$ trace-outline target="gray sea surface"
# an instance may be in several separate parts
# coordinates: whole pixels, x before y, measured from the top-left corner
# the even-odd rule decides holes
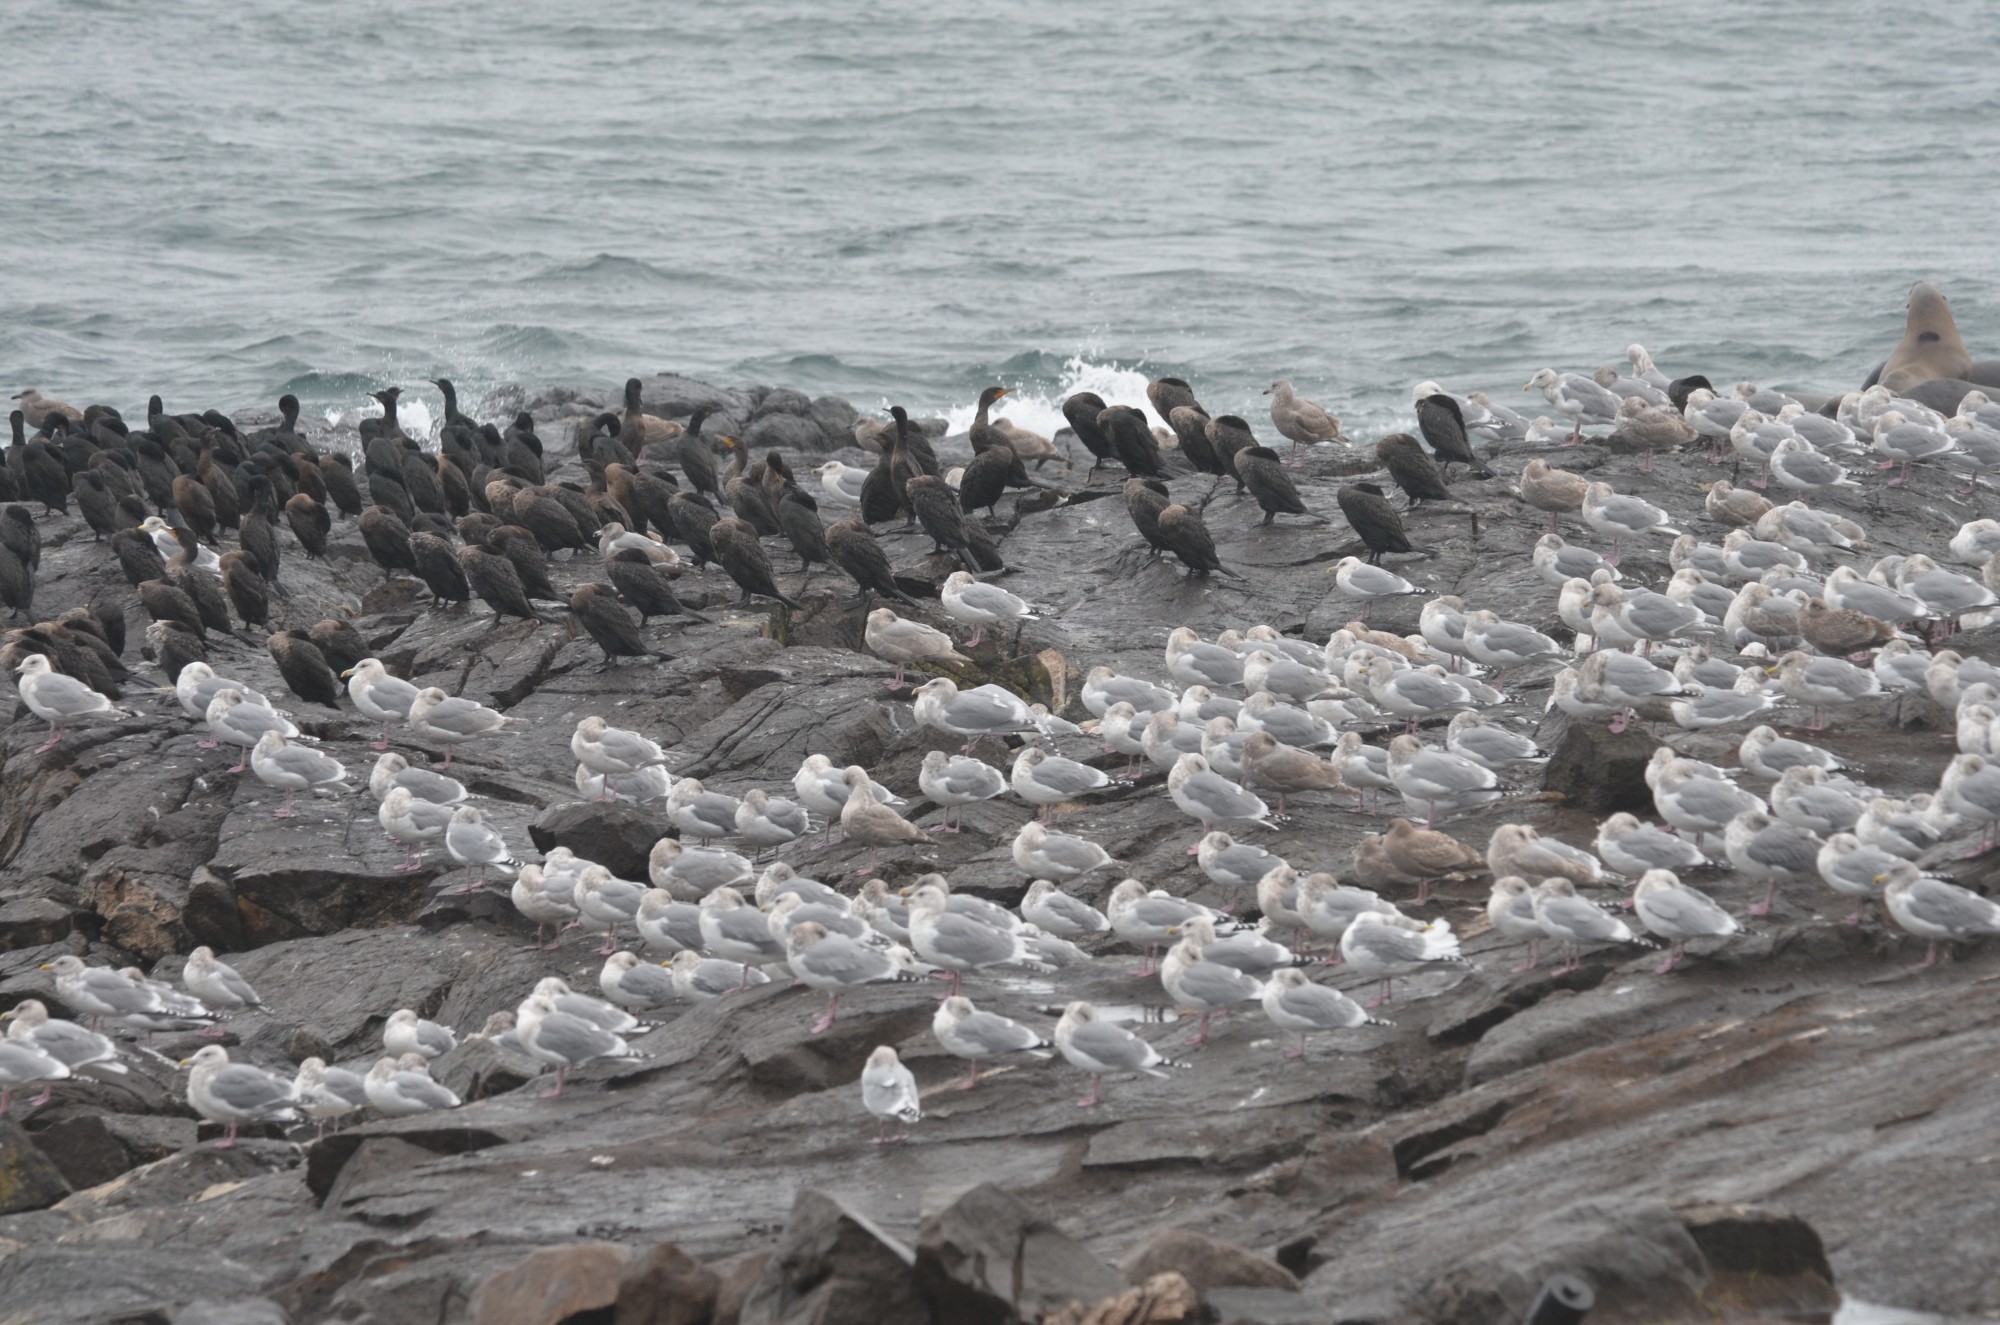
[[[1541,406],[1518,389],[1537,366],[1588,370],[1642,341],[1666,371],[1820,388],[1853,385],[1900,335],[1904,292],[1919,277],[1946,289],[1975,354],[2000,354],[1999,3],[1971,2],[1922,20],[1904,6],[1783,0],[1642,7],[1608,1],[1216,6],[1175,0],[1108,7],[1023,0],[667,5],[630,0],[300,4],[253,0],[11,0],[0,9],[8,88],[0,103],[0,377],[61,395],[137,408],[156,390],[175,408],[264,404],[291,390],[315,410],[353,409],[373,387],[451,374],[473,398],[493,383],[614,385],[632,373],[671,369],[730,383],[765,382],[961,415],[989,380],[1016,386],[1015,418],[1053,428],[1055,400],[1080,384],[1132,400],[1148,375],[1185,375],[1210,407],[1264,420],[1260,391],[1282,374],[1372,436],[1404,415],[1420,378]]]

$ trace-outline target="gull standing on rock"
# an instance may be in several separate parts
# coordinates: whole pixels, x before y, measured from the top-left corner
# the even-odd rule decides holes
[[[117,1048],[109,1038],[67,1020],[53,1019],[39,1000],[27,998],[0,1016],[0,1021],[11,1021],[6,1037],[0,1040],[0,1052],[12,1045],[17,1080],[10,1084],[24,1084],[30,1077],[44,1081],[43,1091],[31,1103],[35,1108],[47,1103],[52,1093],[54,1081],[90,1066],[112,1074],[127,1075],[128,1069],[118,1059]],[[56,1060],[67,1072],[59,1074],[47,1071],[47,1065],[33,1061],[35,1053]],[[7,1070],[0,1066],[0,1082],[4,1082]],[[0,1103],[0,1117],[6,1114],[5,1103]]]
[[[19,677],[17,689],[23,702],[34,715],[51,724],[48,739],[32,753],[43,754],[55,748],[62,738],[64,725],[81,717],[123,713],[108,698],[72,677],[53,671],[48,656],[32,652],[20,660],[15,669]]]
[[[1052,755],[1036,746],[1027,746],[1020,751],[1013,764],[1009,780],[1014,792],[1024,800],[1041,808],[1039,818],[1044,824],[1052,820],[1054,806],[1108,786],[1111,778],[1099,770],[1061,756]]]
[[[412,701],[408,711],[408,726],[420,737],[445,744],[445,758],[441,767],[450,768],[457,745],[484,738],[519,725],[519,721],[471,700],[449,695],[438,686],[421,689]]]
[[[1299,1048],[1283,1053],[1287,1060],[1304,1058],[1306,1034],[1361,1027],[1365,1025],[1390,1027],[1393,1023],[1371,1016],[1357,1003],[1338,990],[1313,983],[1304,972],[1296,968],[1284,968],[1274,972],[1264,987],[1261,999],[1266,1017],[1274,1027],[1299,1033]]]
[[[451,806],[464,802],[469,794],[464,785],[455,779],[424,767],[412,767],[402,755],[391,752],[380,756],[370,774],[370,791],[384,801],[392,791],[399,788],[409,791],[415,799],[439,805]]]
[[[1699,868],[1712,863],[1693,843],[1652,825],[1644,824],[1629,812],[1618,812],[1607,818],[1600,826],[1595,842],[1596,852],[1608,868],[1623,876],[1637,878],[1652,870],[1680,871]]]
[[[1573,883],[1565,878],[1546,878],[1532,889],[1533,914],[1545,936],[1556,941],[1568,950],[1568,959],[1558,972],[1572,972],[1580,967],[1582,945],[1587,942],[1608,943],[1626,943],[1641,942],[1625,924],[1591,902],[1578,896]]]
[[[1633,910],[1648,931],[1669,943],[1668,955],[1656,969],[1657,974],[1671,973],[1683,962],[1687,942],[1698,937],[1728,937],[1742,931],[1742,926],[1704,892],[1682,884],[1674,873],[1665,869],[1652,869],[1641,875],[1633,895]]]
[[[1825,727],[1827,707],[1843,706],[1883,694],[1881,683],[1873,673],[1837,658],[1813,657],[1796,650],[1780,656],[1778,670],[1779,684],[1786,694],[1796,702],[1810,706],[1813,714],[1806,730],[1819,731]]]
[[[630,1048],[622,1037],[584,1018],[558,1010],[552,1000],[537,993],[522,1002],[516,1013],[516,1038],[531,1057],[557,1067],[554,1089],[542,1093],[542,1098],[560,1098],[569,1071],[601,1058],[635,1059],[641,1056]]]
[[[0,1040],[0,1118],[5,1115],[15,1088],[37,1082],[43,1083],[43,1092],[37,1099],[44,1100],[53,1093],[53,1082],[68,1079],[72,1074],[71,1069],[51,1054],[33,1044],[11,1039]]]
[[[671,974],[664,966],[643,962],[637,953],[618,951],[608,957],[598,977],[598,984],[606,999],[629,1012],[640,1013],[656,1011],[677,1000],[679,996]]]
[[[959,621],[974,626],[973,634],[965,643],[966,649],[975,648],[979,644],[986,626],[1033,619],[1026,602],[1004,589],[978,581],[970,573],[960,570],[947,577],[940,589],[940,601],[946,613]]]
[[[1242,655],[1222,646],[1202,641],[1193,629],[1182,626],[1170,631],[1165,648],[1165,661],[1170,674],[1185,685],[1216,688],[1242,685],[1244,672]]]
[[[1376,998],[1362,1006],[1372,1009],[1391,1001],[1393,977],[1436,964],[1470,965],[1459,953],[1459,942],[1445,921],[1420,922],[1394,913],[1364,911],[1356,915],[1339,939],[1343,961],[1356,972],[1379,977],[1381,986]]]
[[[1038,731],[1033,713],[1018,697],[997,685],[987,684],[962,692],[949,678],[936,677],[913,690],[913,710],[919,723],[967,739],[965,754],[980,737]]]
[[[1398,817],[1392,820],[1381,839],[1383,854],[1396,871],[1419,882],[1419,892],[1412,905],[1421,906],[1428,902],[1431,883],[1456,874],[1476,873],[1484,862],[1478,852],[1448,834],[1427,828],[1417,828],[1410,820]],[[1494,873],[1513,873],[1496,867]]]
[[[1112,858],[1102,847],[1083,838],[1049,830],[1037,821],[1032,820],[1022,826],[1012,843],[1011,852],[1015,865],[1031,879],[1047,879],[1059,882],[1071,880],[1113,863]]]
[[[1439,804],[1455,809],[1499,799],[1498,778],[1490,769],[1455,754],[1425,748],[1416,736],[1406,734],[1391,739],[1388,754],[1388,776],[1393,786],[1410,802],[1428,806],[1425,828],[1433,828]]]
[[[294,798],[299,791],[339,784],[347,774],[344,766],[330,756],[307,746],[289,745],[278,730],[266,730],[259,738],[250,755],[251,768],[261,782],[286,792],[284,805],[272,813],[274,818],[289,818],[294,816]]]
[[[934,750],[927,753],[918,773],[920,791],[944,811],[943,821],[935,831],[957,833],[960,827],[952,822],[952,810],[998,797],[1008,789],[1009,779],[991,765],[969,756],[955,756]]]
[[[1593,482],[1588,485],[1581,513],[1583,519],[1592,529],[1613,539],[1613,552],[1604,559],[1615,567],[1619,560],[1619,550],[1623,539],[1649,533],[1677,536],[1683,532],[1668,524],[1669,516],[1667,512],[1639,498],[1620,495],[1607,483]]]
[[[275,732],[288,739],[299,736],[298,728],[276,710],[249,702],[240,692],[226,688],[217,692],[209,707],[207,721],[216,742],[236,745],[241,752],[238,763],[225,771],[229,773],[241,773],[249,768],[250,752],[266,732]]]
[[[1153,958],[1158,949],[1177,938],[1179,928],[1196,917],[1218,918],[1218,913],[1191,901],[1159,892],[1149,893],[1141,881],[1129,878],[1120,882],[1107,899],[1105,906],[1111,929],[1127,942],[1144,949],[1147,959],[1135,976],[1141,979],[1154,973]]]
[[[1110,922],[1104,914],[1086,903],[1061,891],[1055,883],[1047,879],[1039,879],[1032,882],[1018,907],[1022,919],[1049,934],[1072,939],[1109,930]]]
[[[969,915],[946,911],[946,895],[934,886],[919,887],[909,898],[909,927],[912,947],[919,958],[950,972],[950,986],[947,997],[960,993],[962,974],[989,966],[1036,964],[1018,933],[994,927]]]
[[[407,723],[409,710],[418,693],[417,687],[405,680],[390,675],[379,658],[365,658],[341,674],[347,679],[348,693],[357,710],[366,717],[382,724],[380,738],[370,746],[377,750],[387,750],[390,745],[390,725]]]
[[[1193,1008],[1201,1014],[1197,1035],[1189,1041],[1189,1047],[1199,1047],[1207,1042],[1211,1016],[1241,1003],[1261,1001],[1264,989],[1262,982],[1235,968],[1204,959],[1199,945],[1191,937],[1183,937],[1165,954],[1158,971],[1164,988],[1177,1006]]]
[[[246,1008],[264,1006],[263,1001],[247,981],[232,968],[217,959],[212,948],[204,945],[193,950],[186,959],[181,982],[211,1013],[226,1014]],[[222,1031],[218,1026],[202,1034],[221,1035]]]
[[[593,931],[601,928],[607,937],[596,955],[609,956],[618,949],[617,932],[620,924],[635,924],[641,898],[646,889],[638,883],[617,878],[605,866],[592,864],[583,869],[574,886],[573,897],[585,927]]]
[[[429,1020],[420,1018],[412,1009],[404,1008],[391,1013],[384,1026],[382,1039],[385,1050],[395,1057],[413,1053],[426,1060],[437,1058],[457,1046],[457,1037],[450,1029]]]
[[[1007,1054],[1043,1050],[1051,1047],[1052,1042],[1010,1018],[976,1008],[971,999],[955,994],[943,1000],[932,1021],[933,1033],[939,1044],[950,1054],[970,1061],[969,1075],[958,1089],[969,1090],[978,1085],[980,1064],[984,1061]],[[1043,1059],[1049,1055],[1035,1054]]]
[[[706,791],[699,779],[683,778],[674,785],[667,800],[666,810],[669,820],[684,839],[693,838],[704,846],[711,840],[734,836],[740,803],[737,798],[720,793]]]
[[[625,775],[666,763],[666,754],[659,745],[637,732],[610,727],[602,717],[590,714],[578,722],[570,743],[571,752],[580,765],[600,775]],[[608,789],[608,777],[606,791],[598,799],[605,801],[617,799]]]
[[[1253,824],[1268,828],[1276,828],[1269,820],[1269,808],[1261,799],[1211,770],[1203,755],[1187,754],[1179,757],[1167,778],[1167,789],[1175,804],[1186,814],[1199,820],[1205,833],[1230,824]],[[1189,857],[1199,854],[1198,840],[1186,849]]]
[[[448,891],[454,894],[465,894],[479,891],[485,887],[487,867],[494,866],[517,872],[523,863],[512,857],[502,835],[486,824],[483,814],[474,806],[459,806],[454,810],[444,836],[447,851],[454,861],[466,866],[467,882]],[[473,879],[473,866],[479,867],[478,880]]]
[[[378,806],[378,821],[388,837],[402,847],[405,853],[404,860],[391,868],[397,872],[413,872],[423,867],[417,850],[423,845],[443,840],[454,816],[454,807],[417,799],[407,787],[394,787]]]
[[[1551,466],[1543,459],[1537,457],[1529,460],[1523,468],[1520,483],[1521,497],[1527,504],[1550,514],[1547,537],[1559,536],[1561,515],[1581,511],[1590,481],[1580,475]],[[1581,573],[1586,576],[1590,573],[1586,570]]]
[[[824,1034],[835,1022],[839,997],[845,991],[875,982],[909,982],[923,978],[906,971],[895,950],[886,951],[831,933],[815,922],[805,922],[790,929],[786,946],[788,963],[795,977],[809,987],[830,993],[826,1014],[810,1028],[813,1035]]]
[[[2000,905],[1966,889],[1920,873],[1906,862],[1882,889],[1885,908],[1893,920],[1907,932],[1928,941],[1926,957],[1917,970],[1936,964],[1939,943],[1962,942],[1976,937],[2000,934]]]
[[[456,1094],[431,1078],[423,1054],[404,1054],[399,1056],[379,1058],[363,1079],[363,1088],[368,1104],[386,1117],[401,1117],[457,1108],[462,1102]]]
[[[1523,877],[1509,875],[1495,878],[1487,903],[1487,917],[1494,930],[1504,938],[1529,945],[1526,960],[1509,969],[1511,975],[1535,969],[1539,962],[1539,944],[1546,934],[1535,914],[1533,890]]]
[[[290,1084],[248,1064],[231,1063],[223,1046],[209,1045],[181,1064],[192,1068],[186,1094],[189,1106],[204,1119],[227,1124],[227,1134],[217,1149],[234,1148],[239,1127],[243,1123],[283,1122],[295,1120],[297,1099]]]
[[[364,1077],[346,1069],[328,1066],[320,1057],[309,1057],[301,1063],[292,1085],[299,1111],[316,1120],[319,1127],[315,1137],[323,1136],[327,1124],[367,1107],[369,1103]]]
[[[1188,1068],[1191,1064],[1168,1059],[1140,1037],[1121,1026],[1100,1020],[1095,1006],[1080,1000],[1069,1003],[1055,1029],[1054,1044],[1068,1062],[1092,1074],[1092,1093],[1077,1102],[1078,1107],[1094,1107],[1102,1103],[1102,1076],[1115,1072],[1141,1072],[1160,1079],[1168,1075],[1162,1068]]]
[[[804,810],[792,801],[772,796],[760,789],[753,788],[745,793],[739,803],[735,816],[736,833],[756,849],[775,848],[798,839],[811,831],[809,818]]]
[[[1591,379],[1575,374],[1558,374],[1553,368],[1544,368],[1537,371],[1521,390],[1539,390],[1552,407],[1572,421],[1574,425],[1568,445],[1580,443],[1584,423],[1609,424],[1616,422],[1622,398]]]
[[[1329,569],[1342,593],[1351,598],[1365,600],[1360,620],[1368,621],[1375,600],[1384,597],[1409,595],[1419,592],[1414,585],[1398,575],[1351,556],[1342,559]]]
[[[873,1142],[879,1145],[888,1141],[905,1142],[909,1140],[908,1125],[920,1120],[922,1112],[919,1093],[914,1076],[901,1062],[893,1046],[881,1045],[871,1052],[860,1078],[864,1108],[877,1119],[877,1133]],[[899,1124],[899,1134],[893,1138],[884,1137],[884,1124],[891,1119]]]

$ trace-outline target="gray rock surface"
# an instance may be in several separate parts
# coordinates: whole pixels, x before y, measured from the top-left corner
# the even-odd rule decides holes
[[[480,1288],[533,1262],[554,1286],[588,1243],[628,1253],[588,1310],[659,1322],[660,1284],[692,1284],[714,1320],[932,1320],[917,1268],[935,1229],[942,1277],[987,1306],[1016,1300],[987,1240],[1028,1229],[1056,1285],[1175,1257],[1162,1228],[1235,1251],[1236,1274],[1136,1285],[1120,1310],[1198,1299],[1223,1319],[1489,1319],[1564,1257],[1668,1303],[1783,1280],[1788,1310],[1835,1283],[1861,1298],[1967,1316],[2000,1311],[1978,1160],[1995,1121],[1984,1076],[2000,1045],[1986,949],[1916,975],[1911,944],[1878,927],[1848,930],[1830,893],[1786,887],[1760,932],[1657,978],[1652,955],[1600,949],[1575,972],[1507,973],[1519,954],[1485,927],[1483,876],[1441,884],[1424,916],[1450,920],[1475,965],[1399,978],[1391,1028],[1336,1034],[1293,1063],[1255,1011],[1222,1021],[1191,1072],[1110,1084],[1106,1107],[1079,1113],[1080,1074],[1059,1059],[996,1064],[976,1091],[930,1036],[930,991],[884,984],[846,996],[830,1034],[807,1033],[824,1000],[773,982],[719,1002],[670,1008],[632,1042],[643,1058],[586,1066],[551,1100],[532,1060],[488,1042],[467,1043],[433,1067],[469,1104],[448,1114],[294,1128],[218,1153],[187,1107],[179,1062],[205,1042],[180,1032],[127,1043],[127,1078],[59,1082],[52,1105],[11,1117],[74,1191],[0,1217],[0,1297],[58,1319],[227,1319],[467,1321]],[[0,734],[0,1008],[33,996],[68,1015],[43,965],[65,954],[174,979],[193,945],[215,945],[266,1001],[224,1022],[231,1056],[289,1076],[307,1055],[365,1070],[390,1010],[406,1006],[468,1035],[550,973],[592,991],[602,962],[578,936],[540,954],[501,890],[442,896],[465,875],[437,856],[406,876],[364,790],[376,727],[357,713],[286,702],[356,790],[302,799],[297,819],[274,821],[277,796],[200,740],[142,656],[144,612],[79,518],[46,520],[37,613],[116,603],[129,614],[130,718],[79,725],[45,758],[42,723],[22,717]],[[678,581],[713,623],[652,622],[646,643],[667,657],[614,667],[557,620],[498,624],[480,603],[441,609],[377,568],[343,519],[323,563],[305,559],[288,532],[274,626],[346,615],[399,674],[504,708],[523,728],[459,750],[452,766],[523,859],[564,843],[640,880],[661,807],[587,805],[575,791],[569,732],[591,712],[667,746],[672,770],[725,792],[784,791],[806,753],[867,765],[928,825],[940,816],[916,785],[923,754],[959,743],[918,727],[889,665],[861,650],[863,613],[846,578],[769,550],[801,612],[750,602],[714,567]],[[1165,632],[1186,623],[1207,636],[1261,622],[1316,643],[1355,614],[1324,568],[1356,548],[1333,493],[1371,458],[1320,453],[1296,477],[1305,503],[1332,523],[1263,525],[1256,504],[1205,478],[1174,477],[1172,491],[1204,509],[1228,576],[1193,581],[1144,551],[1107,476],[1041,475],[1068,495],[1011,494],[999,504],[1006,587],[1034,603],[1036,620],[989,635],[955,676],[1003,684],[1074,719],[1091,665],[1161,680]],[[1584,844],[1657,739],[1729,763],[1734,737],[1662,727],[1617,742],[1543,711],[1551,667],[1522,667],[1497,715],[1559,753],[1547,784],[1441,825],[1476,848],[1504,821]],[[1433,558],[1392,560],[1400,575],[1558,635],[1552,591],[1524,568],[1542,520],[1497,482],[1466,481],[1406,519]],[[1095,904],[1125,875],[1216,906],[1238,903],[1183,854],[1196,832],[1151,771],[1060,809],[1057,827],[1096,840],[1119,862],[1068,887]],[[1122,945],[1094,939],[1090,967],[969,976],[972,996],[1047,1033],[1068,998],[1090,997],[1177,1057],[1189,1035]],[[796,465],[872,462],[847,436],[851,407],[648,376],[646,407],[671,418],[714,407],[707,430],[796,425]],[[964,809],[965,831],[884,856],[892,887],[942,869],[957,890],[1011,904],[1027,886],[1008,849],[1031,809],[1009,796]],[[1861,707],[1819,738],[1894,795],[1930,789],[1942,763],[1939,714],[1919,699]],[[1933,550],[1994,500],[1951,496],[1947,476],[1921,471],[1909,489],[1870,488],[1846,508],[1870,527],[1870,554]],[[1245,835],[1298,866],[1353,876],[1355,846],[1383,821],[1309,794],[1280,828]],[[875,1045],[895,1044],[926,1093],[910,1146],[871,1147],[855,1081]],[[1619,456],[1600,471],[1710,539],[1695,485],[1716,475],[1699,457],[1660,457],[1650,477]],[[892,522],[876,531],[906,590],[931,594],[955,564]],[[556,479],[587,482],[552,422],[604,406],[602,392],[521,398],[545,424]],[[867,850],[798,842],[777,857],[851,893]],[[285,688],[261,642],[214,635],[214,665],[281,697]],[[1692,880],[1739,914],[1763,889],[1718,869]],[[1664,542],[1626,548],[1626,575],[1653,585],[1667,578]],[[552,561],[562,593],[603,576],[594,554]],[[1381,601],[1373,625],[1410,633],[1423,597]],[[1961,652],[2000,656],[2000,629],[1957,638]],[[1120,761],[1086,738],[1062,749],[1115,772]],[[1992,888],[1990,857],[1954,868],[1961,884]],[[398,731],[395,746],[416,762],[444,752]],[[991,1201],[1014,1221],[965,1219],[966,1201]],[[947,467],[969,458],[964,437],[940,438]],[[974,754],[1005,767],[1013,748],[987,739]],[[1367,981],[1337,969],[1314,976],[1357,992]]]

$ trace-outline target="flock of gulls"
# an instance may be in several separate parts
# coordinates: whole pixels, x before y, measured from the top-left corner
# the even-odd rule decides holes
[[[1907,485],[1915,466],[2000,471],[2000,408],[1973,391],[1950,418],[1877,385],[1818,413],[1782,393],[1666,377],[1633,345],[1627,371],[1538,372],[1527,384],[1554,412],[1531,421],[1485,395],[1414,389],[1416,427],[1375,447],[1403,508],[1373,481],[1343,486],[1337,503],[1366,552],[1326,568],[1355,616],[1319,644],[1256,623],[1209,638],[1174,627],[1149,675],[1088,670],[1079,726],[999,686],[907,672],[971,666],[985,632],[1020,631],[1032,605],[992,581],[1005,561],[981,518],[1008,488],[1040,488],[1055,445],[990,414],[1004,388],[981,395],[967,467],[947,473],[905,412],[856,426],[875,466],[820,465],[816,496],[782,458],[645,413],[635,378],[623,410],[588,419],[575,438],[588,486],[549,482],[531,417],[502,428],[463,416],[446,380],[443,435],[429,448],[402,432],[390,388],[356,458],[310,443],[287,396],[278,427],[246,434],[221,414],[168,415],[156,396],[140,429],[103,405],[81,411],[28,390],[19,396],[0,500],[81,512],[153,617],[146,637],[180,712],[282,799],[280,819],[349,778],[273,698],[209,661],[207,636],[266,628],[279,585],[281,519],[306,557],[323,555],[334,518],[351,518],[385,573],[420,578],[440,605],[479,598],[504,619],[552,599],[615,661],[652,652],[640,631],[653,616],[700,618],[673,591],[687,571],[717,564],[743,592],[786,602],[764,541],[845,572],[863,592],[865,648],[897,670],[885,683],[939,737],[911,790],[936,811],[928,825],[868,770],[810,754],[788,786],[728,794],[667,772],[673,756],[647,735],[586,715],[569,737],[579,798],[661,804],[671,825],[637,881],[562,847],[525,863],[450,770],[457,750],[536,737],[497,709],[395,676],[343,620],[269,634],[268,651],[297,701],[351,710],[380,731],[367,781],[381,829],[413,872],[442,852],[453,892],[503,887],[545,951],[576,931],[601,940],[595,995],[550,975],[475,1034],[553,1070],[552,1096],[586,1064],[642,1057],[632,1044],[672,1008],[729,999],[776,977],[828,996],[812,1033],[833,1027],[842,997],[871,984],[944,983],[931,1031],[974,1089],[988,1061],[1057,1054],[1092,1079],[1083,1107],[1101,1102],[1105,1077],[1187,1068],[1138,1029],[1076,999],[1048,1026],[977,1005],[982,982],[1023,969],[1056,981],[1122,942],[1197,1028],[1179,1052],[1205,1044],[1214,1018],[1257,1009],[1296,1060],[1314,1035],[1367,1034],[1402,975],[1470,967],[1448,920],[1424,913],[1436,882],[1491,876],[1485,923],[1535,968],[1548,944],[1574,969],[1589,948],[1665,947],[1660,974],[1737,937],[1784,892],[1811,906],[1835,894],[1938,948],[2000,931],[2000,906],[1923,868],[1949,838],[2000,834],[2000,669],[1946,647],[1957,628],[2000,618],[2000,521],[1976,518],[1929,555],[1867,557],[1867,529],[1818,499],[1872,471]],[[1452,466],[1488,479],[1507,450],[1579,447],[1595,427],[1642,453],[1706,450],[1757,477],[1703,484],[1707,539],[1661,507],[1535,455],[1519,470],[1519,499],[1549,518],[1531,561],[1570,640],[1439,594],[1424,601],[1408,636],[1370,628],[1374,603],[1421,592],[1382,558],[1423,555],[1401,520],[1418,503],[1449,499]],[[1200,504],[1174,500],[1166,480],[1210,473],[1275,517],[1308,513],[1288,473],[1300,447],[1351,446],[1338,420],[1280,380],[1271,387],[1271,423],[1295,454],[1264,447],[1241,416],[1209,416],[1185,381],[1162,377],[1147,392],[1159,418],[1079,392],[1062,409],[1094,465],[1123,467],[1126,510],[1152,552],[1225,576]],[[34,998],[9,1009],[0,1050],[0,1112],[19,1088],[127,1069],[106,1029],[225,1036],[227,1018],[263,1004],[249,982],[204,946],[187,955],[179,985],[65,956],[48,965],[65,1020]],[[1503,822],[1477,847],[1450,831],[1452,817],[1516,796],[1547,756],[1530,735],[1489,714],[1527,671],[1574,722],[1741,731],[1733,768],[1657,748],[1646,773],[1656,817],[1612,813],[1582,845]],[[288,1080],[206,1045],[186,1060],[188,1105],[236,1138],[239,1126],[453,1109],[461,1101],[429,1072],[460,1036],[407,1008],[388,1011],[373,1064],[305,1061]],[[98,606],[9,632],[0,656],[55,751],[72,723],[126,717],[123,614]],[[1079,878],[1121,870],[1104,846],[1059,827],[1067,806],[1151,784],[1186,818],[1198,870],[1233,900],[1221,910],[1126,877],[1096,907],[1065,890]],[[1810,721],[1927,698],[1947,713],[1958,750],[1929,794],[1891,799],[1825,747],[1777,731],[1785,709]],[[884,857],[959,831],[964,807],[1009,796],[1035,811],[1010,844],[1026,892],[1011,911],[928,872],[895,889],[878,876]],[[1357,839],[1347,876],[1296,868],[1273,848],[1291,798],[1323,795],[1373,817],[1392,793],[1401,812]],[[869,526],[899,519],[919,525],[953,566],[930,610],[895,573]],[[920,1118],[920,1089],[892,1044],[868,1057],[860,1093],[880,1139]],[[41,533],[25,504],[0,511],[0,599],[31,612]],[[802,869],[835,836],[871,852],[841,890]],[[1670,577],[1649,587],[1619,569],[1628,546],[1665,547]],[[549,562],[598,555],[606,579],[559,595]],[[1685,880],[1709,874],[1763,893],[1740,911]],[[398,732],[445,752],[436,768],[392,750]],[[1365,1005],[1326,981],[1327,972],[1376,989]],[[829,528],[817,513],[822,500],[855,510]]]

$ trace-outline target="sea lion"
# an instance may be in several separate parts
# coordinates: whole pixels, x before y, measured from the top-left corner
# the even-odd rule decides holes
[[[1959,333],[1946,298],[1934,285],[1921,281],[1913,285],[1907,299],[1906,334],[1880,370],[1879,381],[1898,393],[1923,382],[1943,378],[1970,380],[1973,362]]]
[[[1974,387],[2000,387],[2000,359],[1972,360],[1957,328],[1946,297],[1934,285],[1921,281],[1912,286],[1908,299],[1905,335],[1886,361],[1869,374],[1860,389],[1864,390],[1880,382],[1892,390],[1947,414],[1954,412],[1961,398]],[[1838,397],[1821,412],[1830,412]]]

